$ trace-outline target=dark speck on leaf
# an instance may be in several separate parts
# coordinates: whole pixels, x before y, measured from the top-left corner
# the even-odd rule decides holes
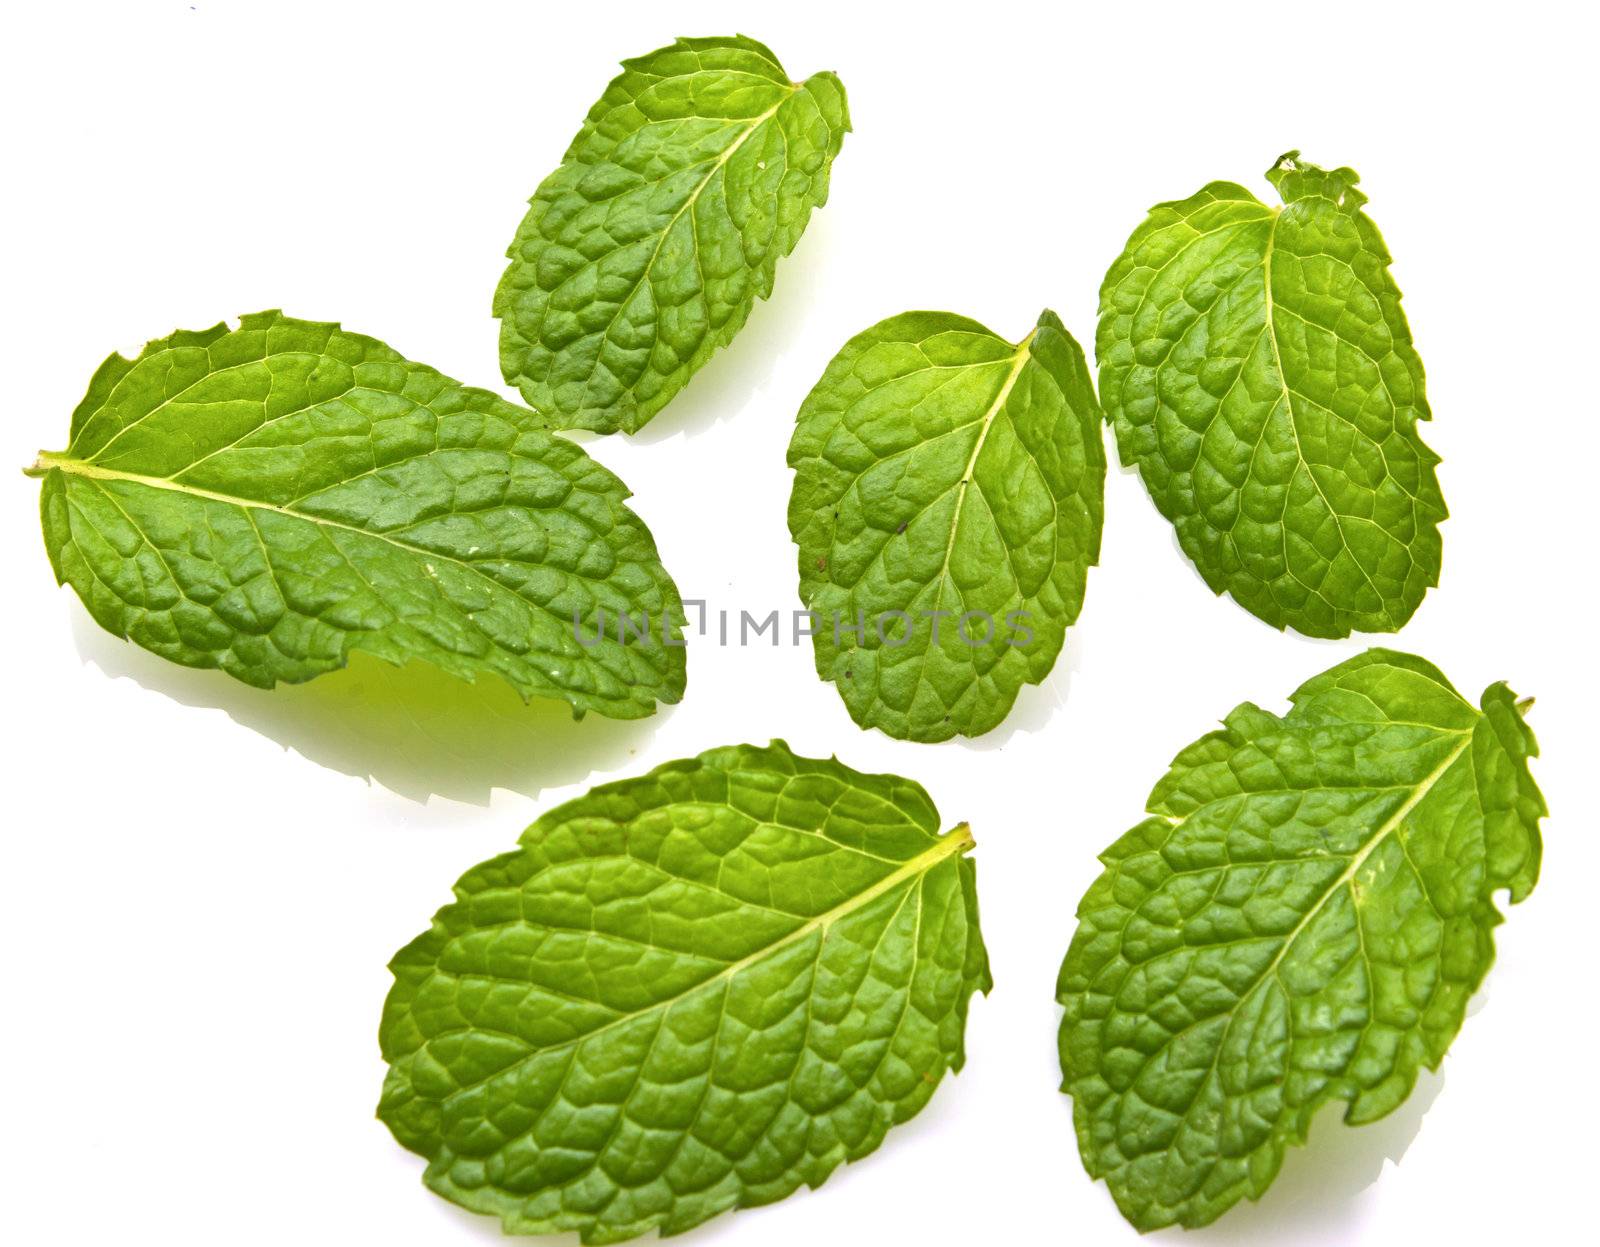
[[[826,558],[820,556],[817,560],[817,566],[818,570],[825,570],[827,565]]]
[[[903,534],[906,530],[908,526],[908,521],[901,521],[898,525],[896,529],[897,534]]]

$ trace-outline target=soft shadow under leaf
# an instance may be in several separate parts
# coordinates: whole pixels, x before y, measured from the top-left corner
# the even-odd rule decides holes
[[[412,800],[425,801],[432,795],[486,805],[495,787],[533,796],[548,788],[580,782],[595,771],[619,765],[648,742],[661,719],[619,721],[592,714],[576,722],[567,704],[538,698],[525,704],[509,685],[491,677],[470,685],[422,662],[399,668],[357,652],[345,668],[304,683],[263,690],[247,686],[218,671],[177,666],[101,630],[79,607],[72,611],[73,636],[81,656],[111,677],[124,677],[183,704],[224,710],[236,722],[325,767],[372,781]]]
[[[1444,1085],[1443,1073],[1423,1071],[1408,1099],[1387,1117],[1353,1129],[1340,1123],[1346,1106],[1338,1101],[1325,1105],[1313,1121],[1306,1147],[1289,1150],[1274,1186],[1257,1202],[1240,1203],[1224,1219],[1193,1231],[1174,1227],[1149,1236],[1152,1242],[1202,1244],[1212,1247],[1271,1247],[1303,1239],[1353,1241],[1363,1205],[1356,1197],[1380,1178],[1387,1162],[1398,1164],[1420,1131],[1422,1122]],[[1343,1224],[1346,1233],[1332,1232]]]

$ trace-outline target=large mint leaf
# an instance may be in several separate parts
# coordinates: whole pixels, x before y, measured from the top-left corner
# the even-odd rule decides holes
[[[960,1070],[968,998],[991,984],[977,914],[971,834],[964,825],[940,837],[937,813],[920,787],[898,777],[860,774],[836,762],[799,758],[777,743],[718,749],[591,792],[544,815],[523,834],[520,848],[467,872],[429,930],[397,954],[379,1038],[390,1068],[378,1113],[402,1144],[429,1159],[424,1181],[446,1199],[500,1218],[509,1233],[578,1231],[585,1243],[613,1243],[652,1229],[675,1234],[728,1209],[774,1202],[876,1149],[889,1129],[920,1111],[947,1070]]]
[[[217,667],[257,687],[304,680],[343,665],[357,648],[397,664],[419,658],[463,679],[498,674],[523,693],[567,700],[575,708],[631,719],[681,697],[685,655],[677,636],[682,604],[646,529],[625,505],[626,488],[578,447],[536,426],[534,413],[411,362],[377,341],[338,328],[266,312],[150,343],[135,361],[114,354],[99,368],[72,419],[70,446],[41,456],[43,534],[58,580],[72,585],[102,627],[185,666]],[[634,638],[643,613],[650,615],[649,636]],[[621,612],[637,625],[619,641]]]
[[[795,247],[813,209],[826,203],[830,167],[850,126],[844,88],[829,71],[793,84],[772,52],[751,38],[687,38],[628,62],[593,107],[558,168],[540,185],[508,251],[511,261],[496,292],[493,311],[501,320],[501,369],[527,400],[556,426],[633,432],[650,420],[743,325],[756,299],[770,296],[777,262]]]
[[[1180,544],[1208,584],[1274,626],[1323,637],[1398,630],[1438,580],[1445,504],[1434,472],[1438,458],[1421,440],[1416,422],[1429,418],[1420,364],[1389,268],[1390,257],[1349,168],[1325,173],[1290,152],[1267,175],[1284,202],[1270,208],[1236,183],[1212,183],[1187,200],[1158,205],[1132,236],[1102,285],[1097,343],[1101,401],[1115,429],[1123,464],[1137,466],[1156,505],[1175,526]]]
[[[1149,815],[1101,856],[1106,869],[1078,905],[1079,924],[1059,975],[1060,1057],[1085,1167],[1108,1184],[1123,1214],[1140,1229],[1209,1223],[1241,1199],[1260,1197],[1323,1103],[1344,1100],[1349,1124],[1366,1123],[1395,1109],[1410,1093],[1420,1068],[1437,1068],[1493,958],[1496,890],[1520,902],[1537,882],[1544,805],[1527,766],[1537,747],[1507,686],[1492,685],[1474,709],[1430,663],[1376,648],[1307,682],[1282,719],[1247,703],[1178,756],[1149,799]]]
[[[949,313],[913,312],[889,318],[854,338],[836,356],[802,406],[787,458],[796,475],[788,512],[790,531],[799,549],[800,595],[811,611],[817,672],[836,684],[855,722],[900,738],[927,742],[987,732],[1005,719],[1021,687],[1047,676],[1083,603],[1087,568],[1099,558],[1105,465],[1099,410],[1080,348],[1048,310],[1021,344],[1011,344],[975,322]]]

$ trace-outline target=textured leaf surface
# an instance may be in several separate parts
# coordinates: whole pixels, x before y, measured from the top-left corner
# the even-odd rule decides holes
[[[752,39],[741,37],[685,39],[628,62],[591,111],[558,168],[541,184],[508,252],[511,260],[497,291],[493,310],[501,320],[501,363],[506,379],[557,426],[633,432],[655,415],[743,325],[755,301],[771,294],[777,261],[795,247],[812,210],[826,202],[830,167],[850,126],[844,89],[836,76],[826,71],[794,85],[770,50]]]
[[[41,456],[43,534],[58,580],[72,585],[101,626],[177,663],[222,669],[254,686],[303,681],[338,667],[358,648],[397,664],[420,658],[464,679],[498,674],[525,695],[548,696],[616,717],[639,717],[681,697],[685,651],[662,643],[663,617],[675,638],[682,604],[646,529],[625,505],[626,488],[578,447],[536,426],[534,413],[409,361],[371,338],[268,311],[244,317],[235,331],[221,325],[152,342],[135,361],[114,354],[100,367],[73,418],[68,450]],[[620,644],[614,620],[621,611],[650,613],[652,637]],[[606,640],[581,644],[573,612],[593,642],[600,612],[614,622]]]
[[[1049,311],[1020,345],[1010,344],[974,321],[947,313],[915,312],[889,318],[848,342],[803,404],[788,455],[796,476],[787,516],[799,556],[801,598],[813,612],[817,672],[837,685],[855,722],[901,738],[928,742],[986,732],[1004,720],[1022,686],[1047,676],[1083,603],[1087,568],[1099,558],[1105,466],[1098,408],[1080,348]]]
[[[1106,870],[1085,895],[1059,981],[1061,1063],[1086,1169],[1107,1182],[1123,1214],[1139,1229],[1208,1223],[1241,1199],[1260,1197],[1322,1103],[1345,1100],[1352,1125],[1382,1117],[1408,1097],[1420,1068],[1437,1068],[1493,958],[1492,929],[1502,920],[1491,895],[1502,888],[1519,902],[1536,883],[1541,850],[1538,822],[1546,809],[1527,767],[1537,748],[1506,685],[1491,685],[1475,710],[1423,659],[1374,649],[1302,685],[1283,719],[1247,703],[1229,714],[1225,727],[1185,748],[1150,796],[1150,815],[1101,856]]]
[[[1214,592],[1226,592],[1266,622],[1321,637],[1397,630],[1409,619],[1440,572],[1439,523],[1447,513],[1434,469],[1439,458],[1422,443],[1416,422],[1429,418],[1422,370],[1389,268],[1390,257],[1349,168],[1325,172],[1289,153],[1267,175],[1284,202],[1270,208],[1236,183],[1214,182],[1187,200],[1158,205],[1133,236],[1102,284],[1097,342],[1101,402],[1116,431],[1122,462],[1137,466],[1156,505],[1175,525],[1180,544]]]
[[[989,984],[965,825],[939,837],[937,814],[921,787],[893,776],[862,775],[835,762],[800,759],[778,743],[718,749],[594,791],[545,815],[524,833],[521,848],[467,872],[429,930],[397,955],[380,1038],[390,1070],[378,1113],[402,1144],[428,1158],[425,1182],[445,1198],[500,1218],[509,1233],[579,1232],[585,1242],[615,1242],[656,1228],[675,1234],[727,1209],[773,1202],[876,1149],[888,1129],[924,1106],[945,1072],[961,1068],[968,997]]]

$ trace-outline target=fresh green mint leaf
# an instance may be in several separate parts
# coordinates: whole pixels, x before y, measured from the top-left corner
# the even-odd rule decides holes
[[[683,39],[625,64],[590,112],[558,169],[542,182],[508,252],[511,260],[495,295],[494,312],[501,320],[501,366],[507,380],[555,426],[633,433],[651,419],[744,324],[756,299],[771,295],[776,265],[797,243],[811,212],[827,201],[830,167],[850,126],[844,87],[830,71],[793,84],[771,50],[750,38]]]
[[[855,722],[901,739],[932,741],[987,732],[1003,722],[1022,686],[1048,675],[1083,604],[1087,568],[1099,558],[1105,463],[1098,407],[1081,349],[1048,310],[1021,344],[1011,344],[974,321],[944,312],[911,312],[890,318],[853,338],[836,356],[803,404],[787,458],[796,475],[788,511],[790,532],[799,550],[800,596],[810,612],[817,671],[836,684]]]
[[[685,681],[679,596],[621,482],[572,443],[538,427],[534,413],[403,358],[384,344],[337,327],[264,312],[243,317],[239,327],[177,333],[149,344],[135,361],[114,354],[100,366],[72,420],[69,448],[39,458],[44,538],[58,581],[71,584],[101,626],[178,664],[219,668],[256,687],[299,682],[344,665],[354,649],[398,664],[421,659],[465,680],[497,674],[524,695],[564,699],[576,710],[634,719],[681,697]],[[623,613],[650,626],[642,639],[618,622]]]
[[[1491,685],[1475,709],[1431,663],[1375,648],[1305,683],[1282,719],[1248,703],[1179,754],[1148,800],[1149,815],[1101,855],[1105,870],[1078,905],[1079,924],[1059,975],[1061,1064],[1085,1167],[1108,1184],[1123,1215],[1140,1230],[1208,1224],[1240,1200],[1262,1195],[1322,1104],[1343,1100],[1346,1123],[1370,1123],[1404,1102],[1422,1068],[1437,1069],[1493,959],[1494,892],[1522,901],[1538,879],[1544,804],[1527,766],[1537,747],[1507,686]]]
[[[1157,507],[1175,526],[1180,545],[1215,593],[1225,592],[1265,622],[1320,637],[1399,630],[1439,578],[1444,501],[1434,470],[1439,459],[1420,439],[1417,422],[1429,418],[1422,369],[1389,267],[1390,257],[1349,168],[1324,172],[1290,152],[1266,174],[1284,202],[1270,208],[1236,183],[1212,183],[1187,200],[1157,205],[1131,238],[1102,284],[1097,342],[1101,401],[1115,429],[1123,464],[1136,465]]]
[[[978,920],[971,834],[964,825],[940,836],[937,812],[920,786],[893,776],[860,774],[832,760],[804,760],[780,743],[723,748],[597,789],[544,815],[523,834],[520,848],[468,871],[428,930],[396,955],[379,1040],[390,1067],[378,1113],[403,1145],[427,1158],[426,1185],[460,1206],[499,1217],[508,1233],[578,1232],[584,1243],[614,1243],[655,1229],[676,1234],[727,1210],[774,1202],[866,1155],[927,1103],[946,1071],[960,1070],[969,996],[991,985]]]

